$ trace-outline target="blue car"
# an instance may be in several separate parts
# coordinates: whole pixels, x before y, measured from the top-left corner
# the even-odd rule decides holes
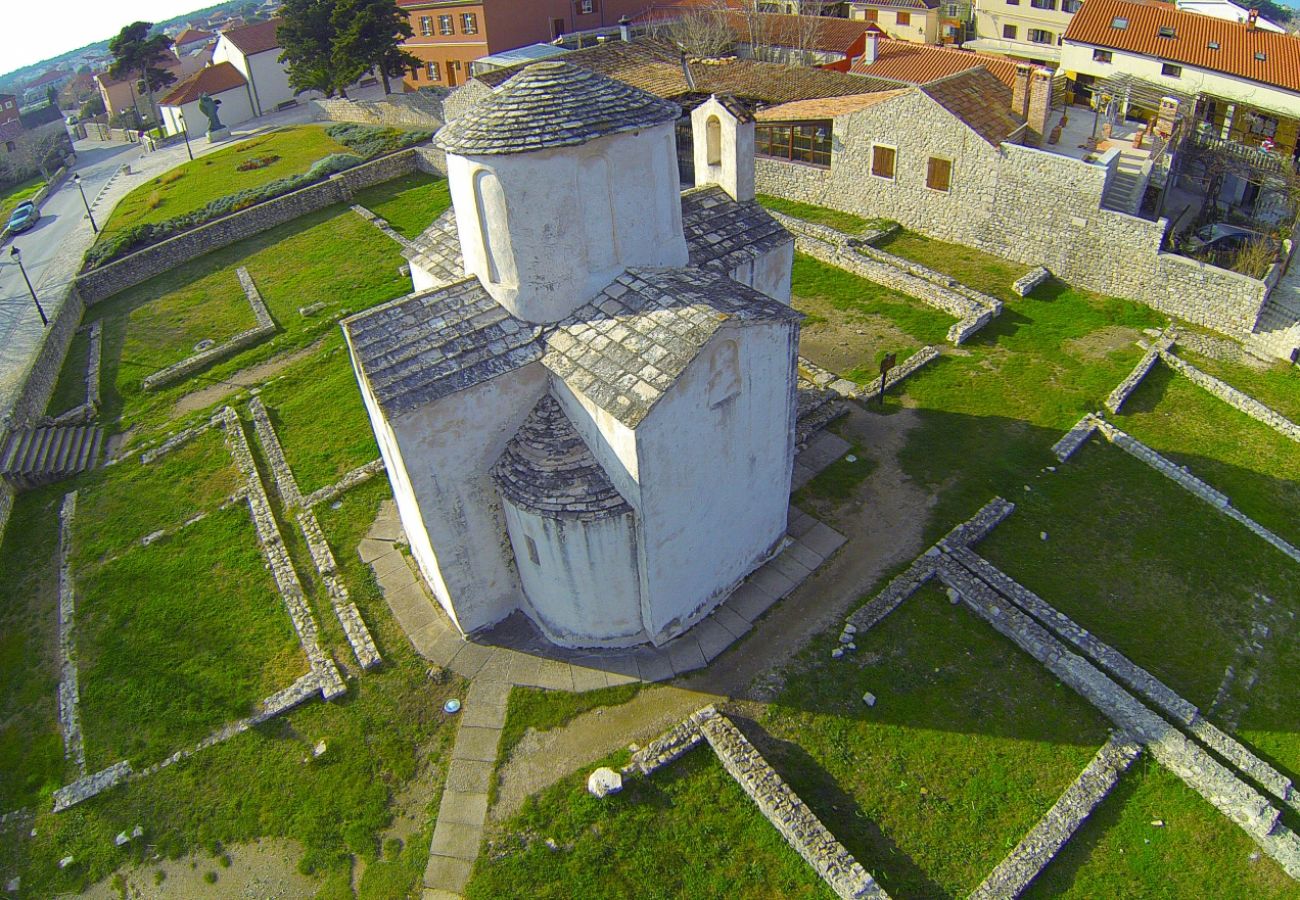
[[[40,217],[39,209],[30,201],[22,201],[15,209],[11,215],[6,229],[11,233],[18,233],[33,227]]]

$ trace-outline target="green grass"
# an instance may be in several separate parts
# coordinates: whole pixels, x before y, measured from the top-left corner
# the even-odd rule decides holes
[[[481,854],[464,895],[471,900],[508,897],[551,898],[637,898],[641,900],[664,898],[830,898],[834,895],[764,818],[706,747],[695,750],[646,779],[627,780],[623,791],[599,801],[584,790],[586,771],[575,773],[527,802],[523,811],[504,825],[504,833],[492,852]],[[545,840],[552,839],[560,849],[550,850]]]
[[[1187,466],[1194,474],[1229,496],[1236,507],[1293,544],[1300,544],[1300,525],[1295,516],[1300,504],[1300,445],[1231,407],[1162,365],[1153,370],[1122,407],[1122,415],[1114,417],[1117,425],[1177,463]]]
[[[74,335],[49,404],[47,410],[50,415],[57,415],[82,404],[86,399],[86,387],[85,380],[89,350],[89,339],[85,330],[79,330]]]
[[[870,457],[861,445],[853,444],[847,452],[816,475],[806,484],[793,493],[791,501],[819,516],[830,507],[844,503],[855,495],[859,486],[878,468],[877,462]],[[849,456],[855,457],[853,462],[848,461]]]
[[[0,199],[0,230],[6,225],[13,210],[19,203],[34,196],[46,182],[38,176],[32,178],[6,189]]]
[[[260,395],[269,410],[288,462],[302,491],[306,494],[333,483],[346,472],[380,457],[374,435],[346,349],[332,340],[329,347],[297,364],[266,386]]]
[[[1239,829],[1173,775],[1146,756],[1140,759],[1023,896],[1030,898],[1165,897],[1294,898],[1297,886]]]
[[[321,125],[303,125],[283,129],[249,139],[224,150],[199,157],[145,183],[128,194],[118,205],[101,229],[99,240],[135,225],[158,222],[195,211],[215,199],[265,184],[277,179],[305,172],[316,161],[332,154],[349,152],[348,148],[329,137]],[[237,167],[251,159],[278,156],[278,160],[269,165],[247,171],[239,171]]]
[[[126,758],[137,770],[199,740],[222,725],[255,712],[259,701],[309,671],[284,603],[265,565],[247,509],[238,506],[216,513],[170,537],[77,573],[78,610],[77,629],[81,707],[88,762],[92,771]]]
[[[1282,362],[1278,362],[1263,370],[1240,364],[1227,362],[1203,356],[1179,346],[1176,350],[1176,354],[1206,372],[1217,377],[1258,400],[1294,422],[1300,422],[1300,368]]]
[[[447,179],[420,173],[413,173],[354,193],[354,202],[365,207],[386,220],[395,231],[409,239],[414,239],[426,229],[451,203]]]
[[[877,242],[876,246],[880,249],[916,262],[953,277],[967,286],[1008,302],[1018,303],[1020,299],[1012,290],[1013,282],[1026,273],[1030,267],[964,246],[932,239],[913,232],[900,230]]]
[[[869,230],[877,230],[885,228],[894,223],[888,220],[876,218],[866,218],[849,213],[769,195],[760,194],[757,198],[760,204],[771,210],[835,229],[848,234],[860,234]]]
[[[560,727],[582,714],[596,708],[617,706],[627,702],[637,695],[644,685],[640,682],[577,693],[515,686],[511,689],[506,719],[499,744],[498,759],[505,761],[530,728],[540,732],[549,731]]]
[[[830,659],[835,632],[814,640],[787,677],[785,689],[763,719],[774,743],[770,758],[813,811],[892,896],[954,896],[971,891],[1055,801],[1106,739],[1105,723],[1097,712],[962,606],[953,606],[939,590],[929,587],[908,600],[872,631],[857,636],[858,650],[845,660]],[[870,709],[861,698],[867,690],[878,697]]]
[[[227,269],[211,273],[130,312],[122,345],[123,358],[131,360],[135,369],[156,371],[193,355],[198,342],[207,339],[219,344],[256,325],[256,320],[235,271]]]

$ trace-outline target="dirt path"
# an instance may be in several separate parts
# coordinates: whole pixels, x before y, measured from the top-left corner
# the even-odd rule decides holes
[[[887,416],[873,415],[853,406],[843,434],[867,448],[878,466],[862,487],[853,507],[845,508],[832,524],[849,539],[838,554],[757,624],[753,632],[700,673],[675,686],[649,688],[623,706],[581,714],[561,729],[528,735],[499,769],[499,793],[489,819],[495,825],[515,814],[528,796],[545,789],[570,773],[631,743],[651,739],[700,706],[728,699],[764,699],[764,691],[754,689],[759,677],[789,662],[811,637],[838,621],[889,569],[916,556],[921,551],[923,530],[933,498],[910,481],[896,460],[919,416],[909,409]]]
[[[181,397],[175,404],[171,413],[172,418],[180,418],[213,405],[231,394],[260,384],[289,366],[309,356],[320,349],[323,344],[322,338],[305,348],[276,356],[265,362],[239,371],[223,380]]]
[[[122,867],[119,871],[126,880],[126,897],[130,900],[161,900],[166,897],[199,900],[206,898],[257,898],[261,900],[306,900],[315,896],[320,887],[318,882],[298,872],[297,861],[302,857],[302,848],[293,840],[265,839],[254,843],[226,847],[231,862],[230,868],[223,867],[220,861],[202,853],[190,854],[178,860],[164,860],[139,866]],[[122,895],[113,887],[111,876],[93,885],[82,896],[99,900],[118,900]],[[203,879],[208,872],[216,872],[217,880],[211,884]],[[166,874],[161,883],[156,880],[158,870]]]

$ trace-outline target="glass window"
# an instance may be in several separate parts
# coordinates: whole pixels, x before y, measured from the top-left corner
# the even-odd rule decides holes
[[[1031,7],[1042,10],[1055,10],[1055,0],[1031,0]]]
[[[1112,28],[1123,30],[1127,29],[1129,23],[1127,18],[1121,17],[1116,17],[1112,19]]]
[[[1062,0],[1061,6],[1061,10],[1063,13],[1072,14],[1078,12],[1082,5],[1082,0]]]
[[[1095,49],[1092,56],[1093,61],[1101,63],[1111,63],[1113,55],[1112,51]]]
[[[431,61],[426,64],[426,75],[428,80],[433,81],[441,81],[440,67],[438,61]]]
[[[478,30],[477,27],[477,18],[475,13],[464,13],[462,16],[462,30],[464,34],[476,34]]]
[[[454,34],[453,15],[439,15],[439,33],[442,35],[450,35]]]
[[[1004,39],[1013,40],[1017,40],[1018,36],[1018,27],[1014,25],[1003,25],[1002,35]]]
[[[422,16],[420,19],[420,31],[422,36],[430,36],[433,34],[432,21],[432,17],[428,16]]]
[[[898,11],[896,14],[896,23],[901,26],[910,25],[910,13],[905,11]]]
[[[945,158],[929,157],[927,167],[926,186],[931,189],[946,192],[950,189],[951,179],[952,161]]]
[[[595,0],[579,0],[579,14],[593,14],[596,10]]]
[[[1170,64],[1163,64],[1162,67],[1161,74],[1168,77],[1177,78],[1181,77],[1182,67],[1178,65]]]
[[[755,132],[756,153],[761,156],[805,163],[822,167],[829,167],[831,160],[831,142],[832,126],[830,121],[810,123],[782,123],[757,126]]]
[[[865,21],[873,23],[878,22],[879,11],[874,9],[867,9],[865,12]]]
[[[894,179],[896,156],[896,148],[879,145],[874,145],[872,159],[872,174],[878,177]]]
[[[1043,44],[1050,44],[1054,42],[1054,37],[1050,32],[1039,29],[1029,29],[1028,33],[1028,37],[1031,42]]]
[[[1252,111],[1247,113],[1247,119],[1248,129],[1251,134],[1272,138],[1276,136],[1278,125],[1278,119]]]
[[[1170,26],[1160,26],[1157,33],[1160,38],[1169,39],[1176,39],[1176,32],[1174,28]]]

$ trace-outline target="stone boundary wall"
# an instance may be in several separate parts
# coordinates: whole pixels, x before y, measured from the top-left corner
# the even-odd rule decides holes
[[[73,491],[65,495],[59,513],[60,526],[58,547],[59,561],[59,582],[58,627],[60,658],[60,680],[58,688],[58,717],[63,738],[66,759],[72,763],[80,777],[86,777],[86,763],[79,711],[79,687],[74,623],[75,619],[75,585],[71,564],[72,527],[76,509],[77,492]]]
[[[79,330],[88,330],[87,365],[84,380],[86,393],[83,403],[49,420],[49,424],[56,425],[82,424],[91,422],[97,415],[101,400],[102,328],[102,320],[95,320],[88,328]]]
[[[255,318],[255,326],[237,334],[228,340],[192,355],[145,378],[142,386],[145,391],[154,391],[183,380],[220,360],[233,355],[274,334],[276,327],[256,286],[246,268],[241,266],[237,270],[237,275]]]
[[[338,482],[320,489],[302,499],[303,508],[311,508],[322,503],[330,501],[349,490],[367,481],[376,475],[385,471],[386,467],[382,458],[378,458],[345,474]]]
[[[1175,356],[1168,347],[1161,349],[1161,359],[1178,373],[1246,415],[1272,428],[1293,441],[1300,442],[1300,427],[1266,405],[1223,381],[1201,370],[1192,364]]]
[[[1141,746],[1121,732],[1115,731],[1077,778],[1066,789],[1044,816],[993,871],[969,896],[969,900],[999,900],[1019,896],[1065,845],[1096,808],[1109,794],[1124,773],[1141,754]]]
[[[126,780],[131,774],[132,770],[129,761],[120,761],[98,772],[80,779],[55,791],[53,795],[53,812],[60,812],[74,805],[92,797]]]
[[[1118,413],[1123,404],[1160,359],[1162,355],[1173,344],[1173,339],[1167,336],[1160,336],[1149,348],[1132,371],[1108,396],[1104,403],[1105,407],[1112,413]]]
[[[1051,451],[1061,463],[1067,461],[1078,449],[1084,445],[1097,429],[1097,418],[1092,412],[1083,416],[1064,436],[1053,445]]]
[[[332,122],[355,123],[378,126],[406,128],[438,129],[445,123],[444,102],[451,91],[447,89],[422,89],[417,91],[390,94],[378,100],[359,100],[340,98],[321,98],[310,101],[313,108],[321,117]]]
[[[881,391],[882,377],[878,377],[868,385],[863,387],[821,367],[802,356],[798,360],[798,365],[808,373],[812,382],[816,387],[828,390],[844,398],[866,402],[878,396]],[[920,349],[900,365],[891,370],[884,378],[884,389],[888,391],[925,366],[941,356],[937,348],[927,345]]]
[[[1038,286],[1050,278],[1051,274],[1046,267],[1040,265],[1032,269],[1013,283],[1012,290],[1020,297],[1026,297]]]
[[[345,170],[318,183],[230,214],[143,249],[77,277],[76,283],[86,305],[92,305],[195,258],[335,204],[350,202],[354,191],[416,171],[419,166],[419,151],[409,148]]]
[[[140,464],[148,465],[165,455],[177,449],[200,435],[218,423],[210,420],[199,425],[185,429],[173,435],[156,447],[145,450],[140,454]]]
[[[697,711],[634,753],[630,761],[622,770],[625,775],[637,773],[643,776],[648,776],[681,757],[705,739],[699,725],[699,717],[708,710],[713,710],[711,706]]]
[[[413,248],[415,244],[394,230],[387,221],[370,210],[358,204],[352,204],[351,210],[360,216],[401,246],[405,251]]]

